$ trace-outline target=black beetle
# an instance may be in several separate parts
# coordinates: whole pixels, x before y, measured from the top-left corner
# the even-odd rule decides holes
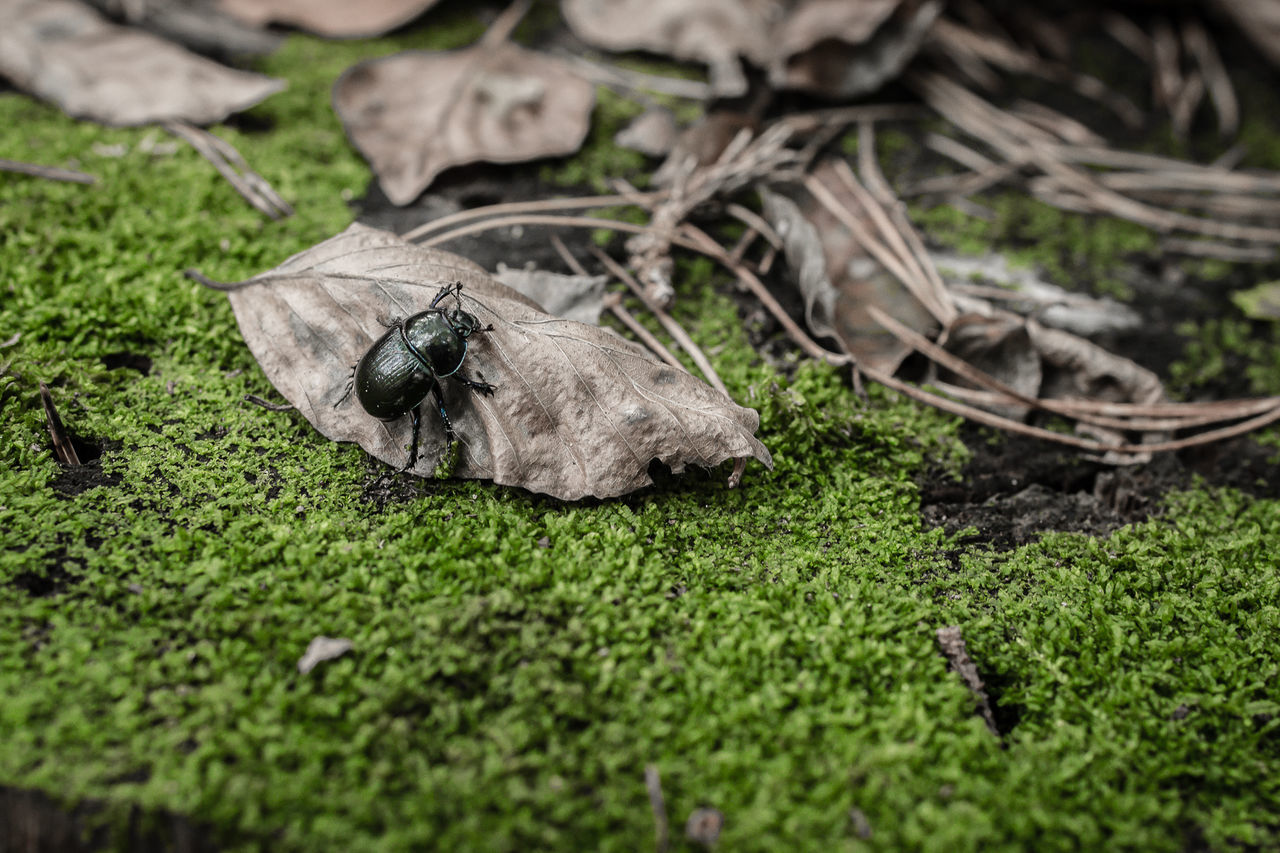
[[[361,405],[371,415],[387,422],[411,413],[413,430],[409,460],[405,468],[412,468],[417,461],[422,403],[429,394],[434,397],[444,426],[446,452],[454,438],[453,429],[445,408],[439,379],[449,377],[484,395],[493,395],[496,386],[467,378],[459,373],[467,353],[469,336],[479,331],[492,331],[492,326],[481,327],[476,316],[461,309],[461,281],[442,288],[426,310],[405,319],[396,319],[386,324],[389,330],[371,346],[353,370],[352,381],[339,404],[349,395],[353,385]],[[449,310],[438,306],[451,293],[457,301],[457,307]]]

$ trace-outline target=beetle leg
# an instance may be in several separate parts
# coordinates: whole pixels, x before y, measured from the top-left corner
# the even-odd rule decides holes
[[[437,293],[429,307],[433,309],[437,308],[439,302],[456,289],[459,291],[461,290],[461,282],[456,282],[445,286]]]
[[[472,390],[487,396],[492,396],[497,387],[487,382],[471,380],[460,374],[453,374],[452,378],[461,383]]]
[[[420,434],[421,412],[420,404],[414,406],[411,411],[412,427],[412,435],[409,460],[403,471],[413,468],[416,463],[418,455]]]
[[[444,405],[443,395],[438,381],[433,387],[431,392],[436,402],[443,424],[445,435],[445,450],[447,452],[455,437],[452,425]]]

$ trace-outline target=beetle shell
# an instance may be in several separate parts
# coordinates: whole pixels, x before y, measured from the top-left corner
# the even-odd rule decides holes
[[[357,365],[354,377],[355,391],[362,406],[372,416],[386,421],[406,415],[427,396],[436,384],[436,376],[403,344],[401,328],[398,324],[372,345]]]

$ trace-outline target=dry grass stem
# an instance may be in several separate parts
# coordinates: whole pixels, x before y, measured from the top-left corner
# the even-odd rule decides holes
[[[683,228],[691,247],[716,260],[737,276],[739,280],[760,300],[762,304],[779,322],[790,338],[809,356],[837,366],[852,364],[853,360],[850,356],[825,350],[804,331],[776,300],[756,275],[743,264],[731,258],[727,252],[707,234],[692,224],[686,223]]]
[[[489,205],[470,209],[447,215],[423,224],[401,235],[402,240],[415,241],[421,240],[427,235],[443,229],[451,228],[461,223],[491,217],[570,210],[580,210],[632,205],[644,206],[661,197],[662,193],[637,193],[629,195],[610,195],[536,200]]]
[[[165,129],[189,144],[212,164],[215,168],[251,206],[273,220],[292,215],[293,209],[274,189],[267,181],[251,169],[234,147],[208,131],[183,122],[172,121],[164,123]]]
[[[689,355],[704,375],[709,384],[728,396],[728,391],[706,356],[680,324],[661,306],[650,301],[644,289],[631,273],[598,248],[592,247],[593,254],[612,275],[625,283],[655,316],[671,336]]]
[[[701,167],[691,156],[678,166],[668,194],[651,208],[651,230],[628,241],[629,263],[645,289],[647,302],[667,306],[674,294],[671,282],[670,242],[666,235],[674,232],[696,208],[717,196],[726,197],[757,181],[778,179],[788,174],[797,173],[802,166],[800,155],[786,146],[795,133],[787,124],[775,124],[755,137],[745,128],[737,134],[715,162]]]
[[[63,182],[86,184],[96,183],[97,178],[92,175],[74,170],[22,162],[8,159],[0,158],[0,172],[5,172],[26,175],[39,178]]]
[[[616,317],[653,352],[666,363],[682,371],[688,372],[683,364],[646,328],[621,304],[621,296],[616,293],[609,293],[604,300],[604,306]],[[557,252],[571,270],[578,275],[587,276],[588,272],[557,236],[552,235],[550,239]]]

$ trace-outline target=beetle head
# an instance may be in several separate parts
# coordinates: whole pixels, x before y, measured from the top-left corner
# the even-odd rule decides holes
[[[456,308],[446,313],[445,317],[447,322],[454,332],[464,339],[480,329],[480,323],[474,315],[459,308]]]

